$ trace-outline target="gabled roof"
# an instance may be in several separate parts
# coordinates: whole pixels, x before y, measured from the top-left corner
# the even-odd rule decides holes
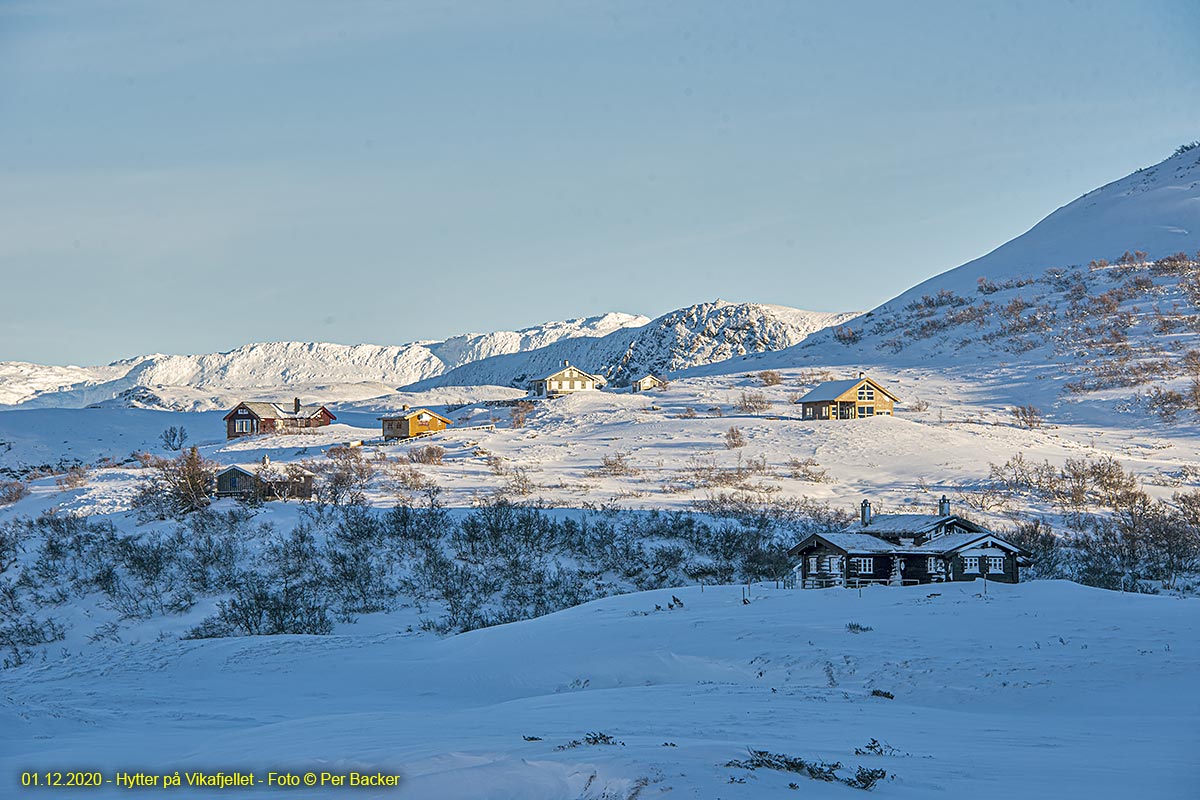
[[[567,365],[552,373],[541,378],[535,379],[534,382],[543,381],[548,381],[556,378],[566,372],[573,370],[599,383],[606,383],[605,379],[600,376],[589,373],[573,365]]]
[[[926,535],[936,530],[953,525],[971,531],[984,531],[982,527],[964,518],[954,515],[918,514],[878,514],[873,516],[866,527],[859,520],[841,531],[845,533],[866,533],[873,534],[884,533],[896,535]]]
[[[897,545],[871,535],[858,533],[826,533],[812,534],[789,550],[789,555],[795,556],[802,552],[812,540],[820,540],[833,547],[849,554],[866,553],[890,553],[895,552]]]
[[[440,419],[448,425],[452,425],[453,421],[428,409],[423,408],[419,408],[397,414],[391,414],[380,417],[377,419],[389,421],[408,419],[424,414]]]
[[[819,540],[849,555],[866,554],[945,555],[962,550],[977,543],[989,540],[1018,554],[1025,554],[1023,549],[984,529],[973,532],[950,534],[933,539],[919,546],[896,544],[868,534],[846,532],[813,534],[788,550],[788,554],[795,557],[804,551],[813,540]]]
[[[323,405],[302,405],[297,412],[292,404],[283,404],[263,402],[241,402],[223,418],[228,419],[234,415],[238,408],[245,407],[261,419],[305,419],[316,417],[323,409],[332,420],[337,417]]]
[[[834,400],[863,383],[868,383],[878,391],[888,396],[894,401],[899,401],[898,397],[869,377],[824,382],[815,387],[798,401],[799,403],[814,402],[826,402]]]
[[[295,464],[288,465],[270,464],[259,463],[233,464],[218,470],[217,475],[222,475],[231,471],[237,471],[252,477],[256,477],[260,471],[265,469],[275,471],[286,476],[290,472],[297,472],[302,475],[312,476],[314,473]]]
[[[641,382],[650,379],[661,382],[665,382],[663,379],[652,373],[648,373],[643,376],[635,380],[635,382]]]

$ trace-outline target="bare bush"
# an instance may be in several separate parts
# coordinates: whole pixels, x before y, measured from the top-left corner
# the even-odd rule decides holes
[[[1009,411],[1016,425],[1030,430],[1041,427],[1044,423],[1044,418],[1039,409],[1030,404],[1027,405],[1014,407]]]
[[[630,463],[628,454],[621,452],[602,457],[601,465],[594,470],[595,475],[603,477],[610,477],[633,476],[637,475],[641,472]]]
[[[188,438],[187,430],[181,426],[171,426],[160,433],[160,440],[166,450],[173,451],[181,451],[185,444]]]
[[[526,423],[528,415],[535,410],[536,406],[532,401],[521,401],[510,408],[510,414],[511,426],[514,428],[523,428]]]
[[[795,458],[790,459],[788,463],[790,477],[795,479],[818,483],[833,482],[826,470],[820,468],[820,463],[814,458],[808,457],[803,459]]]
[[[408,460],[412,463],[416,463],[430,465],[441,465],[445,456],[446,451],[443,447],[433,444],[420,447],[412,448],[407,453]]]
[[[686,407],[684,411],[677,415],[677,418],[682,419],[694,419],[698,416],[696,410],[692,407]]]
[[[719,406],[711,406],[706,411],[715,417],[723,417],[724,415],[723,409]]]
[[[397,493],[408,492],[425,492],[436,485],[434,481],[412,466],[401,466],[390,470],[390,476],[395,488],[401,491]]]
[[[210,503],[215,483],[217,464],[202,457],[195,446],[173,459],[151,459],[150,464],[151,474],[145,477],[134,498],[134,505],[141,513],[160,520],[184,515],[207,508]]]
[[[756,391],[749,392],[743,391],[739,399],[735,404],[735,408],[743,413],[750,414],[758,414],[769,410],[772,404],[764,393]]]
[[[908,409],[914,412],[922,412],[927,411],[930,407],[929,402],[923,399],[917,399],[908,405]]]
[[[746,438],[740,428],[732,426],[724,433],[723,438],[724,444],[727,449],[733,449],[743,447],[747,444]]]
[[[5,480],[0,482],[0,505],[6,505],[14,503],[29,495],[28,485],[24,482],[19,480]]]
[[[80,488],[87,485],[90,476],[86,468],[78,465],[70,468],[61,475],[56,477],[56,485],[61,489],[66,490]]]
[[[833,334],[835,340],[840,343],[848,346],[857,342],[860,338],[858,333],[849,325],[843,325],[834,329]]]
[[[757,377],[760,383],[765,387],[776,386],[782,384],[782,377],[778,371],[772,370],[765,370],[758,373]]]

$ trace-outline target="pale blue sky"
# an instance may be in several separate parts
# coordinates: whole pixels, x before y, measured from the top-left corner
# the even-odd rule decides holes
[[[262,339],[397,343],[618,310],[651,315],[718,297],[833,311],[871,307],[1026,230],[1054,208],[1200,138],[1200,6],[1192,0],[1109,2],[720,2],[516,3],[216,2],[6,0],[0,11],[0,359],[92,364],[145,352],[208,352]]]

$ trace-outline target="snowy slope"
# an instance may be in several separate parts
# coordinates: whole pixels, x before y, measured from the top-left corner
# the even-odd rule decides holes
[[[751,748],[840,764],[842,778],[863,767],[887,770],[872,797],[1054,798],[1189,797],[1200,779],[1200,695],[1194,673],[1200,658],[1200,601],[1120,594],[1051,581],[1014,586],[975,584],[864,590],[788,591],[755,584],[745,605],[741,587],[686,587],[608,598],[544,617],[442,639],[406,630],[403,613],[369,635],[98,643],[90,658],[68,659],[0,673],[0,770],[14,782],[22,770],[97,769],[111,780],[119,768],[161,774],[192,770],[316,772],[380,771],[404,777],[401,789],[353,791],[355,797],[536,800],[669,797],[698,798],[857,797],[855,790],[787,772],[729,766]],[[339,795],[259,786],[220,792],[233,799]],[[110,784],[88,790],[88,796],[115,797],[129,792]],[[586,744],[589,731],[612,737],[612,744]],[[884,754],[856,753],[875,739]],[[850,621],[868,630],[849,633]]]
[[[746,354],[779,350],[803,341],[812,332],[853,319],[857,314],[804,311],[780,306],[751,303],[737,304],[719,300],[670,312],[639,327],[627,327],[601,337],[575,337],[537,350],[480,360],[418,384],[414,388],[459,385],[504,385],[526,387],[529,381],[557,370],[565,359],[606,379],[612,386],[624,386],[650,372],[664,376],[697,365],[714,363]]]
[[[920,297],[943,289],[964,294],[975,290],[979,278],[986,277],[996,282],[1039,274],[1047,269],[1083,265],[1094,259],[1117,260],[1124,252],[1144,251],[1151,260],[1183,251],[1193,255],[1200,247],[1200,146],[1178,153],[1156,164],[1089,192],[1047,216],[1032,229],[979,258],[923,282],[881,307],[902,306]]]
[[[185,356],[155,354],[137,357],[94,368],[42,366],[12,362],[0,363],[0,405],[26,404],[32,407],[77,407],[113,399],[133,390],[132,401],[150,405],[157,403],[201,410],[205,398],[250,390],[267,391],[335,384],[368,386],[367,393],[350,391],[353,397],[370,397],[475,360],[544,347],[562,339],[583,336],[601,336],[625,327],[644,325],[648,318],[620,313],[610,313],[601,316],[548,323],[524,330],[465,335],[442,341],[424,341],[395,346],[286,342],[249,344],[225,353]]]

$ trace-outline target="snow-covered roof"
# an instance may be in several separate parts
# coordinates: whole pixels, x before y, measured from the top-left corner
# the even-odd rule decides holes
[[[448,424],[453,424],[451,420],[426,408],[419,408],[406,411],[404,411],[399,414],[390,414],[377,418],[386,421],[391,421],[405,419],[409,419],[424,414],[437,418]]]
[[[811,390],[798,401],[799,403],[812,402],[823,402],[832,401],[864,382],[870,384],[877,390],[896,400],[898,399],[895,395],[873,380],[867,377],[829,381],[820,384]]]
[[[992,540],[1011,549],[1015,552],[1022,552],[1019,548],[991,532],[983,529],[975,531],[949,534],[935,538],[919,546],[891,542],[870,534],[846,531],[831,533],[813,534],[789,551],[792,555],[796,555],[810,539],[818,538],[850,554],[870,554],[943,555],[985,540]]]
[[[560,369],[544,377],[536,379],[534,382],[551,380],[563,374],[572,370],[580,374],[593,380],[599,384],[606,383],[605,379],[600,376],[589,373],[573,365],[569,364]]]
[[[980,526],[955,515],[919,514],[878,514],[873,516],[868,526],[863,526],[860,520],[842,530],[847,533],[885,533],[901,535],[918,535],[927,534],[937,529],[955,525],[973,531],[983,530]]]
[[[239,471],[250,476],[256,476],[262,470],[270,470],[285,474],[289,472],[297,473],[301,475],[314,475],[316,474],[296,464],[283,465],[257,462],[258,463],[241,463],[229,465],[218,470],[217,474],[220,475],[233,470]]]
[[[850,553],[891,553],[896,551],[897,545],[867,534],[844,533],[826,533],[814,534],[808,538],[819,538],[838,548]],[[798,550],[806,541],[795,547],[793,551]]]
[[[301,405],[297,411],[294,404],[289,405],[264,402],[242,402],[228,416],[232,415],[238,407],[245,407],[261,419],[304,419],[317,416],[321,410],[326,408],[322,405]]]

